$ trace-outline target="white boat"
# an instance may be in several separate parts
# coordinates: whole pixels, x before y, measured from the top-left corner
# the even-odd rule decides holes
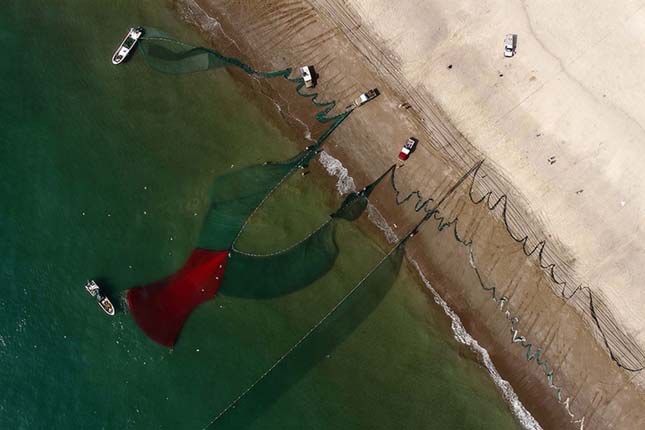
[[[94,280],[90,280],[86,282],[85,288],[87,291],[91,296],[96,297],[99,291],[99,287]]]
[[[96,298],[97,302],[106,314],[113,316],[115,315],[115,309],[113,305],[109,299],[105,296],[101,295],[99,287],[94,280],[88,280],[85,286],[86,291],[92,296]]]
[[[508,34],[505,36],[504,43],[504,56],[508,58],[512,57],[515,55],[517,44],[517,34]]]
[[[110,316],[114,316],[115,314],[115,309],[113,305],[110,300],[106,297],[99,294],[97,296],[97,301],[99,305],[104,311],[104,312]]]
[[[128,56],[142,35],[144,31],[144,27],[135,27],[130,29],[123,41],[119,46],[114,54],[112,58],[112,63],[117,65],[123,62]]]

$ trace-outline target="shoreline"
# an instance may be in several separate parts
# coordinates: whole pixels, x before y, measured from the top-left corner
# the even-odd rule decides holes
[[[480,291],[468,291],[467,287],[474,284],[473,274],[467,275],[443,272],[449,271],[458,272],[464,270],[456,263],[441,264],[439,259],[433,261],[436,254],[425,252],[431,241],[434,248],[439,234],[432,232],[422,236],[424,243],[418,244],[410,254],[410,258],[420,262],[422,276],[430,278],[433,286],[437,286],[438,294],[463,319],[466,330],[482,343],[489,352],[492,360],[504,378],[509,380],[523,402],[545,428],[582,428],[602,428],[603,421],[592,411],[599,406],[611,411],[610,416],[616,411],[636,407],[642,396],[626,377],[610,367],[612,363],[608,362],[606,352],[599,348],[597,341],[585,326],[584,322],[572,307],[560,304],[540,267],[533,267],[530,277],[537,280],[538,286],[546,298],[538,300],[541,309],[527,310],[528,303],[535,307],[535,296],[526,299],[527,292],[517,292],[517,280],[509,283],[501,280],[505,274],[495,273],[495,269],[486,271],[491,284],[505,287],[499,289],[502,295],[506,291],[513,293],[520,299],[511,296],[514,302],[519,302],[522,317],[516,328],[512,323],[511,328],[519,329],[520,336],[516,331],[512,336],[504,334],[509,327],[509,318],[504,318],[504,312],[499,312],[499,317],[494,316],[505,306],[509,309],[507,301],[493,302],[484,297]],[[362,183],[373,178],[388,162],[382,156],[375,164],[362,153],[347,147],[347,142],[357,141],[363,144],[367,141],[377,142],[363,152],[377,152],[382,154],[383,145],[376,144],[398,132],[390,128],[379,138],[372,133],[368,124],[376,119],[391,118],[394,114],[401,123],[401,129],[418,130],[420,134],[427,127],[424,120],[415,113],[397,111],[388,90],[388,98],[368,104],[351,117],[329,140],[325,147]],[[397,177],[397,184],[418,183],[419,178],[424,179],[431,190],[423,194],[440,195],[460,169],[450,157],[445,158],[439,153],[432,153],[435,159],[428,162],[430,169],[445,173],[442,178],[424,176],[419,170],[423,167],[413,161],[403,170],[402,179]],[[446,212],[459,213],[460,220],[471,218],[466,224],[467,235],[474,235],[483,230],[485,235],[501,234],[500,225],[483,228],[479,225],[485,223],[490,224],[499,223],[499,216],[485,210],[483,216],[488,218],[484,221],[476,213],[482,211],[476,207],[465,210],[467,203],[462,195],[447,205]],[[584,357],[593,364],[589,367],[596,376],[609,369],[607,377],[597,376],[597,380],[625,387],[627,394],[605,394],[618,400],[610,407],[597,399],[593,390],[597,383],[592,383],[585,387],[575,381],[587,370],[567,357]],[[515,341],[524,333],[531,342],[534,337],[543,337],[549,342],[549,348],[545,347],[543,356],[556,357],[556,365],[555,382],[541,374],[543,370],[535,364],[540,358],[519,362],[525,352]],[[567,335],[582,333],[581,339],[575,347],[566,348],[566,342],[555,338],[548,326],[540,328],[539,314],[543,312],[556,312],[566,314],[566,323],[571,323],[572,327]],[[375,204],[385,219],[396,222],[403,229],[419,216],[414,210],[402,215],[400,207],[386,203],[386,199],[392,199],[386,192],[377,192]],[[332,75],[332,84],[343,88],[340,94],[327,86],[321,85],[321,93],[328,99],[343,100],[364,89],[355,82],[344,82],[344,78]],[[261,64],[269,70],[272,60],[284,61],[285,57],[280,58],[279,52],[284,53],[290,43],[302,48],[303,44],[284,38],[278,38],[278,42],[283,45],[273,59],[248,50],[254,58],[243,58],[254,65]],[[309,126],[303,122],[311,115],[307,108],[297,107],[294,112],[280,113],[287,122],[294,119],[306,128],[311,128],[310,134],[317,135],[316,124]],[[472,248],[469,255],[457,250],[449,252],[463,255],[463,262],[477,270],[477,266],[484,266],[491,262],[491,254],[485,247],[476,250],[484,263],[474,264]],[[243,32],[235,40],[228,37],[230,45],[242,53],[238,43],[245,43],[251,36]],[[513,265],[526,264],[527,258],[516,250],[510,253],[510,259]],[[630,425],[641,422],[643,416],[632,410],[623,423]],[[221,16],[211,22],[210,32],[223,25],[227,26],[228,15],[224,20]],[[387,84],[373,76],[373,80],[365,84],[365,88],[376,86],[388,88]],[[215,14],[213,2],[200,2],[209,14]],[[563,392],[559,399],[554,396],[554,383],[562,386]],[[440,247],[455,248],[444,239],[439,239]],[[318,71],[325,78],[324,69],[331,60],[326,60]],[[507,240],[500,247],[507,250],[511,245]],[[499,266],[500,258],[493,262],[494,269]],[[287,109],[291,110],[290,100],[285,100]],[[251,23],[247,32],[252,32],[255,25]],[[392,146],[392,153],[396,152],[398,143]],[[310,27],[315,27],[316,20],[311,20]],[[330,38],[335,37],[333,32],[327,30]],[[532,321],[528,326],[524,325],[525,320]],[[285,64],[295,63],[293,58]],[[412,158],[421,158],[419,153]],[[207,37],[218,37],[210,33]],[[299,51],[292,54],[297,58]],[[262,20],[258,15],[257,19],[261,24]],[[487,314],[483,325],[481,320]],[[289,38],[295,37],[291,31]],[[235,27],[232,20],[229,26]],[[559,347],[551,345],[560,343]],[[585,376],[585,380],[593,379]]]

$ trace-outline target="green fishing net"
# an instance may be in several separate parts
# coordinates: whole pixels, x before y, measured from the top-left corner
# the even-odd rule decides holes
[[[197,72],[217,68],[229,66],[239,67],[248,73],[262,77],[268,77],[288,76],[292,69],[284,69],[272,72],[259,72],[235,58],[225,56],[213,50],[203,47],[195,46],[179,41],[173,37],[159,30],[147,27],[139,42],[139,46],[147,64],[158,71],[170,74],[181,74]]]
[[[245,428],[257,419],[288,390],[302,379],[312,369],[328,356],[357,329],[382,301],[396,280],[401,267],[404,254],[404,245],[396,247],[382,259],[380,263],[359,282],[340,298],[336,305],[327,312],[320,315],[320,319],[288,350],[275,359],[275,363],[235,400],[210,422],[207,428],[223,428],[230,429]]]
[[[312,150],[307,149],[290,160],[280,163],[268,163],[242,168],[220,176],[215,179],[211,194],[211,205],[209,212],[204,221],[197,247],[205,249],[216,250],[229,249],[240,233],[247,220],[269,195],[275,189],[292,173],[297,169],[306,165],[315,154]]]

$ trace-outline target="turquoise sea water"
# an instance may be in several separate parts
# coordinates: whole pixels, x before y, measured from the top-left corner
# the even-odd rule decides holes
[[[140,56],[116,68],[108,60],[127,28],[135,24],[153,25],[197,45],[200,38],[179,22],[165,1],[95,3],[67,0],[58,2],[32,1],[10,2],[0,15],[0,34],[5,60],[0,62],[0,283],[0,429],[200,429],[277,359],[383,256],[383,244],[348,223],[339,226],[338,242],[341,253],[334,269],[318,282],[295,294],[270,300],[246,300],[221,295],[200,307],[189,319],[174,350],[163,349],[144,336],[131,318],[122,299],[125,289],[160,279],[180,267],[193,247],[208,204],[208,191],[215,176],[232,167],[288,158],[299,151],[304,143],[288,141],[240,92],[225,70],[179,77],[160,74],[146,67]],[[485,371],[452,338],[445,316],[427,298],[410,272],[405,269],[379,306],[327,356],[290,384],[275,391],[275,397],[242,416],[231,415],[224,428],[285,429],[372,429],[411,428],[448,429],[512,429],[518,427]],[[294,175],[254,218],[239,245],[244,249],[264,251],[296,240],[327,217],[339,198],[315,175]],[[96,278],[118,306],[115,318],[106,317],[81,287],[87,278]]]

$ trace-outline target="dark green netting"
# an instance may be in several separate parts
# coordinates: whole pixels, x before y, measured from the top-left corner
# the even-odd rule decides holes
[[[239,169],[215,178],[211,196],[211,206],[205,219],[197,247],[212,250],[220,250],[229,249],[240,233],[248,219],[251,215],[273,191],[277,187],[296,169],[306,165],[315,154],[314,150],[308,149],[289,161],[282,163],[268,163]]]
[[[138,44],[148,65],[161,72],[171,74],[183,74],[204,71],[211,69],[230,66],[238,67],[250,74],[268,78],[283,76],[287,77],[291,72],[290,68],[283,69],[271,72],[263,72],[257,71],[235,58],[225,56],[216,51],[203,47],[195,46],[184,43],[161,31],[147,26]]]
[[[396,247],[361,281],[340,298],[338,304],[326,314],[312,327],[288,350],[281,356],[276,358],[276,362],[250,386],[246,389],[208,424],[205,428],[243,429],[255,421],[292,386],[297,383],[314,367],[354,332],[381,302],[395,281],[400,269],[405,248],[401,245]]]
[[[321,277],[332,268],[339,252],[335,239],[336,223],[342,220],[352,221],[358,219],[368,204],[367,196],[380,179],[359,193],[351,193],[343,202],[338,210],[332,214],[327,221],[299,242],[285,249],[268,254],[260,255],[242,251],[234,246],[230,255],[221,293],[227,295],[250,298],[271,298],[291,293],[305,287]]]
[[[351,193],[346,197],[338,211],[333,214],[332,213],[332,217],[345,219],[351,221],[358,219],[362,214],[367,206],[368,202],[367,198],[364,194],[358,193]]]
[[[322,276],[330,270],[338,256],[338,248],[334,237],[335,231],[335,224],[331,219],[301,242],[283,251],[265,256],[255,255],[235,250],[231,252],[220,293],[233,296],[264,299],[283,295],[296,291],[307,286]]]
[[[331,216],[334,217],[341,218],[352,221],[358,219],[368,205],[368,198],[372,192],[378,185],[396,166],[393,165],[377,179],[357,193],[350,193],[345,199],[338,211]]]

